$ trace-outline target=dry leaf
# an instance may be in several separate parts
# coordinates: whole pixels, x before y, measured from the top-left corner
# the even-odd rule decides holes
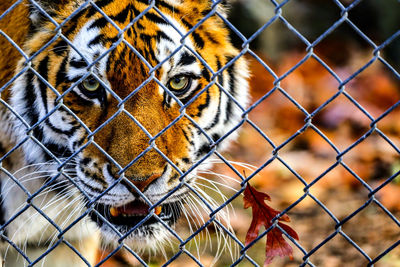
[[[252,207],[253,218],[249,229],[246,236],[245,245],[249,244],[258,237],[260,227],[263,226],[267,229],[272,225],[271,220],[281,212],[273,209],[266,204],[264,200],[270,200],[270,197],[266,194],[258,191],[247,183],[244,193],[244,208]],[[264,267],[272,261],[275,256],[279,256],[281,257],[288,256],[292,259],[292,248],[285,240],[280,229],[274,228],[267,234],[266,251],[266,259],[264,263]],[[278,221],[278,225],[292,237],[297,240],[299,239],[297,233],[290,227]],[[287,222],[291,221],[286,213],[277,220]]]

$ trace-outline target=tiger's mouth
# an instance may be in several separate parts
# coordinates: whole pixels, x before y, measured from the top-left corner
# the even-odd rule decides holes
[[[151,226],[160,223],[159,219],[171,226],[178,220],[181,214],[181,207],[175,202],[163,204],[154,208],[154,214],[158,216],[158,218],[154,215],[148,218],[150,206],[146,203],[140,200],[136,200],[122,206],[115,206],[98,204],[93,208],[98,212],[91,212],[90,215],[93,221],[97,223],[99,227],[105,226],[107,224],[105,220],[112,225],[122,234],[128,232],[133,228],[140,224],[137,228],[137,230],[144,228],[148,231],[151,230]],[[147,220],[143,220],[147,218]]]

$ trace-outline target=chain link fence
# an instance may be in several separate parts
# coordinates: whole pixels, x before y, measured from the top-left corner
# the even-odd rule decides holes
[[[267,233],[276,227],[282,231],[294,250],[294,262],[279,262],[284,266],[329,266],[321,262],[313,262],[313,257],[330,244],[333,239],[340,236],[361,256],[362,262],[369,266],[396,266],[379,264],[386,255],[398,253],[400,223],[396,212],[384,206],[378,196],[384,188],[395,181],[400,171],[393,171],[377,184],[369,182],[344,159],[371,136],[377,136],[394,152],[397,159],[400,153],[397,140],[393,140],[393,135],[381,130],[379,124],[393,113],[400,104],[400,98],[380,113],[372,112],[351,93],[348,87],[372,65],[379,63],[391,74],[398,90],[400,78],[397,68],[384,57],[384,50],[399,39],[400,33],[399,27],[382,41],[376,42],[353,22],[350,15],[365,0],[343,1],[336,0],[326,1],[339,16],[314,38],[308,38],[294,25],[286,15],[288,5],[299,2],[295,0],[277,1],[238,1],[249,6],[257,4],[269,8],[270,16],[265,16],[261,26],[245,36],[239,29],[242,25],[232,18],[221,15],[219,9],[223,1],[212,1],[211,7],[197,24],[184,34],[157,6],[157,1],[144,1],[148,7],[140,13],[122,30],[115,22],[118,18],[112,18],[103,12],[102,7],[107,1],[77,1],[76,10],[60,24],[41,2],[30,0],[31,9],[56,26],[49,43],[28,54],[1,28],[0,36],[18,51],[18,56],[24,59],[23,69],[10,79],[1,81],[1,112],[10,111],[26,130],[26,135],[15,145],[0,149],[0,175],[2,184],[14,185],[25,193],[25,202],[10,216],[0,216],[0,237],[5,245],[2,254],[8,264],[6,255],[15,254],[21,266],[39,266],[61,246],[66,248],[65,252],[79,257],[80,265],[92,266],[91,262],[81,250],[86,244],[75,244],[69,240],[68,235],[75,227],[93,214],[117,233],[118,239],[112,248],[105,249],[102,256],[93,266],[100,266],[122,251],[140,265],[172,265],[183,257],[194,266],[225,265],[260,266],[262,262],[256,254],[264,255],[263,247],[252,254],[250,250],[260,244]],[[95,143],[93,138],[120,113],[128,116],[147,137],[149,145],[125,166],[121,166],[118,161],[107,155],[108,160],[118,167],[118,174],[122,174],[148,152],[154,150],[180,173],[180,183],[156,203],[151,203],[136,185],[122,176],[97,197],[90,196],[68,171],[68,165],[81,152],[90,145],[94,145],[106,155],[105,149]],[[183,104],[159,79],[156,73],[167,60],[180,50],[186,48],[205,66],[209,66],[196,50],[186,45],[185,40],[194,36],[203,23],[213,16],[218,16],[231,31],[232,38],[239,47],[239,53],[217,71],[208,68],[212,81],[189,101]],[[59,93],[38,68],[32,67],[32,60],[39,56],[53,43],[60,40],[83,58],[85,57],[63,30],[64,26],[74,20],[75,16],[89,7],[101,14],[109,25],[119,32],[118,37],[109,48],[92,62],[87,62],[87,72],[65,92]],[[218,76],[227,71],[232,64],[244,56],[262,68],[266,76],[272,77],[272,86],[255,96],[248,107],[243,107],[218,83],[219,88],[241,109],[242,120],[223,136],[216,139],[208,135],[185,111],[199,97],[218,81]],[[274,220],[274,224],[249,245],[245,245],[243,237],[235,234],[234,228],[228,226],[219,215],[233,204],[235,210],[242,208],[233,203],[240,201],[246,184],[253,181],[266,169],[277,162],[297,181],[301,183],[302,191],[296,199],[282,206],[284,210]],[[202,213],[197,209],[191,211],[191,217],[203,213],[203,219],[189,218],[196,225],[192,228],[172,227],[160,218],[156,218],[170,234],[175,242],[165,254],[165,261],[148,257],[148,252],[143,253],[125,242],[125,238],[135,231],[142,224],[158,215],[155,209],[182,187],[188,188],[199,202],[194,204],[203,207]],[[178,31],[181,45],[164,60],[153,67],[139,50],[124,39],[124,33],[150,10],[154,11]],[[145,87],[150,81],[155,81],[172,98],[181,105],[181,113],[156,135],[152,135],[137,119],[124,109],[127,100]],[[123,43],[148,67],[147,79],[131,91],[128,97],[122,99],[90,69]],[[210,142],[209,152],[184,173],[155,145],[155,141],[183,118],[189,119]],[[95,76],[108,93],[118,100],[118,111],[94,130],[88,128],[78,115],[71,111],[63,101],[64,97],[91,75]],[[29,124],[4,97],[6,93],[15,81],[28,70],[57,95],[56,103],[35,124]],[[97,201],[121,183],[128,183],[130,187],[136,189],[131,193],[139,195],[147,201],[150,212],[139,222],[125,233],[120,233],[95,206]],[[343,25],[352,29],[352,34],[363,41],[369,49],[369,58],[347,77],[337,73],[316,51],[319,46]],[[43,144],[34,132],[60,108],[65,109],[88,134],[87,141],[69,156],[55,155],[50,148]],[[326,71],[336,84],[335,92],[312,108],[306,107],[282,83],[289,78],[309,60],[313,60]],[[372,205],[377,207],[397,230],[392,243],[373,253],[367,251],[345,231],[344,227]],[[351,206],[346,210],[347,215],[339,217],[311,190],[339,166],[359,185],[357,192],[363,192],[363,203],[355,208]],[[353,142],[344,145],[331,140],[321,125],[320,114],[338,99],[345,99],[363,118],[368,120],[368,128]],[[315,177],[305,177],[285,157],[285,151],[295,140],[310,131],[334,152],[334,161]],[[301,47],[302,57],[279,75],[271,64],[253,48],[253,44],[276,23],[280,24]],[[241,129],[244,124],[246,128],[242,132],[251,131],[264,141],[270,152],[257,167],[246,171],[246,177],[242,172],[244,164],[237,164],[216,150],[216,146],[225,139]],[[20,175],[7,168],[24,143],[29,141],[34,143],[49,155],[57,170],[48,177],[32,192],[22,181]],[[253,113],[277,94],[304,118],[303,125],[281,142],[270,136],[269,128],[252,120]],[[229,191],[217,206],[213,201],[212,190],[223,190],[217,187],[209,189],[207,198],[195,187],[184,179],[212,155],[225,165],[239,182],[234,192]],[[64,224],[59,224],[37,204],[48,188],[54,185],[60,176],[68,177],[69,189],[79,191],[85,199],[85,207],[71,217],[67,217]],[[27,248],[36,246],[30,242],[17,244],[7,232],[7,228],[14,223],[30,222],[24,214],[29,210],[34,210],[39,221],[47,221],[55,234],[52,240],[42,245],[39,253],[28,255]],[[308,198],[329,220],[329,235],[316,237],[317,244],[304,246],[302,228],[297,223],[296,207],[302,204]],[[219,256],[214,259],[200,258],[202,247],[207,245],[200,239],[207,235],[220,239],[219,243],[232,249],[211,249],[210,254],[232,254],[229,261],[221,262]],[[293,221],[290,225],[299,233],[300,241],[293,240],[277,223],[279,218],[288,213]],[[7,19],[7,15],[28,2],[20,0],[12,2],[0,15],[0,21]],[[1,54],[1,61],[8,61],[8,55]],[[270,117],[275,116],[264,111],[263,116]],[[223,188],[231,185],[214,184]],[[257,147],[246,147],[250,152]],[[381,151],[383,157],[389,152]],[[341,261],[337,266],[346,266]],[[306,168],[314,168],[313,163]],[[338,184],[336,190],[342,190]]]

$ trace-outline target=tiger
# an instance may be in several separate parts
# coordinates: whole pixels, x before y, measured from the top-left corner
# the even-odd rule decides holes
[[[249,103],[249,72],[246,60],[239,49],[232,44],[227,19],[229,4],[224,1],[202,0],[96,0],[92,1],[76,0],[1,0],[0,5],[0,238],[0,253],[6,266],[23,266],[40,262],[46,266],[45,258],[50,266],[76,266],[94,264],[100,243],[115,247],[122,243],[134,251],[154,247],[171,238],[172,228],[182,215],[183,201],[193,187],[199,170],[210,168],[215,151],[225,151],[237,136],[237,128],[246,121],[246,107]],[[63,259],[51,261],[50,257]]]

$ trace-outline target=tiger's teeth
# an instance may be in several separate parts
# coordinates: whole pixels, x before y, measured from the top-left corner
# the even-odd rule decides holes
[[[112,207],[110,207],[109,212],[112,217],[116,217],[120,216],[127,217],[142,216],[144,216],[148,213],[146,212],[138,213],[134,213],[130,214],[127,212],[126,212],[120,208]],[[154,212],[156,215],[160,215],[162,211],[162,206],[158,206],[154,208]]]
[[[110,211],[111,216],[116,217],[119,215],[120,215],[120,213],[117,208],[111,207],[109,211]]]
[[[160,215],[162,210],[162,207],[161,206],[157,206],[155,209],[154,213],[157,215]]]

